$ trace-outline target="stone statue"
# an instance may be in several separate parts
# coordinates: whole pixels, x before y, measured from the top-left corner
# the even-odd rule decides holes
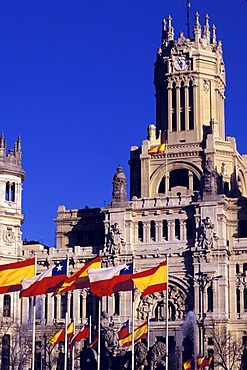
[[[202,221],[200,230],[199,239],[199,243],[200,247],[206,250],[207,250],[213,247],[213,242],[215,238],[216,240],[216,235],[213,222],[212,221],[210,217],[206,217],[206,219]]]
[[[120,228],[118,223],[114,223],[114,225],[112,225],[110,231],[106,237],[107,238],[106,243],[104,250],[104,252],[108,253],[112,255],[117,255],[120,251],[121,247],[126,245],[124,244],[126,244],[123,237],[122,236]]]
[[[112,183],[113,183],[112,202],[112,206],[122,206],[126,204],[127,202],[127,195],[126,186],[127,184],[126,177],[121,166],[118,166],[117,171],[118,172],[114,175]]]
[[[161,342],[157,342],[151,347],[150,352],[150,370],[158,369],[158,364],[160,369],[161,367],[163,370],[165,366],[165,362],[166,348],[165,343]]]
[[[206,162],[204,169],[203,178],[203,190],[204,194],[210,195],[211,194],[217,194],[217,174],[213,166],[213,163],[209,156]]]

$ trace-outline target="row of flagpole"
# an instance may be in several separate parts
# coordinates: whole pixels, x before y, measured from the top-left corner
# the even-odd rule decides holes
[[[135,308],[134,293],[134,289],[132,289],[131,294],[131,300],[132,322],[132,341],[131,348],[132,346],[132,351],[131,369],[134,370],[135,364],[135,354],[134,350],[135,342],[135,324],[134,326],[135,318]],[[98,302],[98,343],[97,366],[97,370],[100,370],[101,356],[101,323],[102,303],[102,299],[103,298],[99,297]],[[66,291],[66,299],[67,303],[66,305],[65,322],[64,355],[64,370],[67,370],[68,366],[68,336],[67,332],[68,326],[68,308],[69,302],[68,298],[68,294]],[[168,320],[169,316],[168,303],[168,256],[166,256],[166,266],[167,264],[166,272],[166,276],[165,280],[167,281],[166,300],[166,336],[165,334],[166,342],[166,369],[168,370]],[[34,295],[33,300],[33,326],[32,349],[32,370],[35,370],[35,352],[36,320],[36,298]],[[148,328],[147,335],[148,336],[147,340],[148,350],[150,341],[149,336],[149,314],[147,317]],[[74,369],[74,345],[72,348],[72,369]],[[90,337],[91,335],[91,322],[90,323]],[[91,338],[89,338],[89,343],[91,343]],[[89,320],[91,321],[91,316]],[[41,368],[42,370],[42,363]]]
[[[20,297],[33,297],[33,323],[32,327],[33,331],[32,344],[32,370],[35,370],[35,341],[36,335],[35,331],[36,317],[36,296],[50,293],[57,294],[66,293],[66,307],[64,337],[65,344],[64,363],[64,370],[67,370],[68,352],[68,296],[67,292],[77,289],[90,288],[91,293],[99,297],[99,301],[98,328],[99,332],[98,339],[98,370],[100,369],[101,346],[100,341],[100,334],[102,303],[102,297],[111,295],[120,291],[131,291],[132,327],[132,370],[134,370],[135,316],[134,286],[140,291],[142,298],[157,291],[163,290],[167,290],[168,276],[168,257],[157,266],[145,271],[134,273],[134,258],[130,264],[118,265],[114,267],[102,268],[101,263],[101,257],[99,256],[86,264],[69,277],[68,272],[69,258],[58,263],[36,276],[37,272],[37,257],[31,259],[5,265],[0,268],[0,294],[10,291],[20,291]],[[166,337],[167,353],[168,355],[168,292],[167,294]]]

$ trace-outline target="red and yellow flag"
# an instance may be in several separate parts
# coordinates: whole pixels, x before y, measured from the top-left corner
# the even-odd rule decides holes
[[[90,269],[92,268],[97,269],[101,268],[101,257],[97,257],[78,270],[72,275],[69,277],[67,277],[62,285],[54,294],[59,294],[77,289],[80,289],[89,287],[90,283],[89,282],[88,272],[87,272],[90,267]]]
[[[166,141],[164,142],[160,145],[154,147],[148,150],[148,154],[152,156],[152,155],[159,154],[164,154],[166,149]]]
[[[9,292],[18,291],[22,289],[21,281],[25,278],[30,278],[34,277],[35,273],[35,258],[34,258],[23,261],[2,265],[0,267],[0,294],[3,294]]]
[[[167,262],[165,261],[155,267],[132,275],[132,279],[134,282],[139,291],[142,293],[142,297],[155,292],[168,289],[167,288]]]
[[[57,332],[54,335],[48,342],[49,343],[54,345],[59,343],[60,342],[65,340],[65,328],[63,329],[61,329]],[[74,322],[72,321],[67,327],[67,337],[68,339],[72,337],[74,332]]]
[[[137,328],[135,329],[134,334],[134,342],[136,343],[139,339],[146,338],[148,333],[148,323],[146,320],[144,323]],[[132,333],[130,334],[121,340],[120,339],[120,344],[122,347],[126,347],[131,345],[132,343]]]

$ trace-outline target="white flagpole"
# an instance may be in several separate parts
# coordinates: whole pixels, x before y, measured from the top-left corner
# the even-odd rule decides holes
[[[135,306],[134,305],[134,289],[133,289],[131,293],[131,298],[132,316],[132,363],[131,361],[132,366],[131,369],[134,370],[135,366],[135,362],[134,345],[134,333],[135,329],[134,318],[135,318],[134,311]],[[135,269],[134,262],[134,256],[132,260],[133,262],[133,274],[134,272],[134,267]],[[134,283],[132,284],[134,285]],[[134,288],[134,286],[132,287]]]
[[[67,366],[68,352],[68,341],[67,334],[68,318],[68,310],[66,310],[65,317],[65,340],[64,357],[64,370],[67,370]],[[67,307],[68,305],[68,295],[66,292],[67,296]]]
[[[147,315],[147,327],[148,331],[147,336],[147,349],[149,350],[150,337],[149,328],[150,321],[149,320],[149,312]]]
[[[168,343],[169,338],[168,325],[169,314],[168,299],[168,254],[166,258],[167,263],[166,278],[167,285],[166,294],[166,370],[168,370],[168,352],[169,348]]]
[[[75,352],[75,347],[73,344],[71,352],[72,359],[71,364],[72,362],[72,370],[73,370],[75,366],[74,367],[75,360],[74,362]],[[75,317],[73,317],[73,324],[74,322],[73,327],[73,337],[75,333]]]
[[[35,370],[35,333],[36,335],[35,331],[36,325],[35,327],[36,317],[36,298],[34,295],[33,300],[33,325],[32,329],[33,333],[32,338],[32,370]],[[36,276],[37,268],[37,256],[35,256],[35,272],[34,276]]]
[[[135,331],[134,326],[135,326],[134,323],[134,289],[131,293],[131,299],[132,303],[131,301],[132,311],[132,370],[134,370],[135,365],[134,356],[134,329]]]
[[[168,146],[167,142],[167,138],[166,136],[165,152],[165,168],[166,166],[165,173],[165,196],[167,199],[168,193],[168,188],[169,184],[168,179],[168,157],[167,152]]]
[[[36,296],[34,296],[33,299],[33,328],[32,345],[32,370],[35,370],[35,329],[36,313]]]
[[[91,344],[92,338],[92,334],[91,325],[92,321],[92,317],[90,314],[89,319],[89,346]]]
[[[98,357],[97,370],[100,370],[100,363],[101,351],[101,347],[100,349],[101,345],[101,309],[102,299],[103,298],[99,297],[98,314]]]
[[[68,314],[69,296],[67,291],[66,294],[66,305],[65,322],[65,341],[64,358],[64,370],[67,370],[68,354],[68,341],[67,334],[68,318]],[[67,254],[67,261],[66,272],[66,276],[68,276],[69,257]]]

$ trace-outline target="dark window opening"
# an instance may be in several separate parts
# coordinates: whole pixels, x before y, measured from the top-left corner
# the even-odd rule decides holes
[[[139,241],[143,242],[143,225],[142,221],[139,221],[138,224],[138,237]]]
[[[5,294],[3,298],[3,317],[10,317],[11,315],[11,296],[9,294]]]
[[[152,220],[150,223],[150,236],[153,241],[157,240],[156,239],[155,221]]]
[[[55,295],[54,300],[54,314],[53,314],[55,321],[57,318],[57,298]]]
[[[5,199],[7,201],[11,200],[10,199],[10,184],[8,181],[6,184]]]
[[[239,235],[240,239],[242,237],[247,237],[247,229],[246,220],[239,220]]]
[[[186,222],[187,238],[188,239],[190,239],[194,237],[194,220],[192,218],[188,218]]]
[[[236,273],[240,273],[240,269],[239,264],[236,264]]]
[[[45,295],[44,310],[44,316],[46,323],[48,319],[48,297],[49,296]]]
[[[165,194],[165,178],[163,177],[161,181],[159,186],[158,193]]]
[[[213,292],[212,285],[210,285],[207,289],[207,294],[208,312],[213,312]]]
[[[14,202],[15,200],[15,183],[12,183],[11,186],[10,200]]]
[[[5,334],[2,338],[2,358],[1,370],[9,370],[10,362],[10,336],[9,334]]]
[[[115,306],[114,309],[115,313],[113,314],[118,315],[120,314],[120,298],[119,293],[115,293],[114,296],[114,302]]]
[[[190,82],[189,87],[189,129],[192,130],[194,129],[194,116],[193,99],[193,89],[192,82]]]
[[[244,311],[247,311],[247,290],[245,287],[244,292]]]
[[[184,84],[182,81],[181,85],[180,94],[180,117],[181,131],[185,131],[185,93]]]
[[[200,186],[201,188],[200,184],[200,181],[196,175],[194,173],[193,175],[193,190],[196,191],[200,191]]]
[[[166,240],[168,240],[168,224],[167,220],[163,220],[163,238]]]
[[[188,170],[186,169],[177,169],[170,172],[170,190],[174,187],[179,186],[186,187],[188,190],[189,186],[189,181]]]
[[[180,239],[180,221],[179,219],[175,219],[175,236],[179,241]]]
[[[240,290],[238,289],[236,289],[236,300],[237,308],[236,306],[237,310],[237,313],[240,314]]]
[[[176,88],[175,84],[173,84],[172,91],[172,131],[177,131],[177,115],[176,98]]]
[[[74,299],[73,292],[71,292],[70,299],[70,319],[73,320],[73,314],[74,310],[73,309],[74,303]]]
[[[65,295],[61,295],[61,319],[65,319],[67,310],[67,294],[63,294]]]

